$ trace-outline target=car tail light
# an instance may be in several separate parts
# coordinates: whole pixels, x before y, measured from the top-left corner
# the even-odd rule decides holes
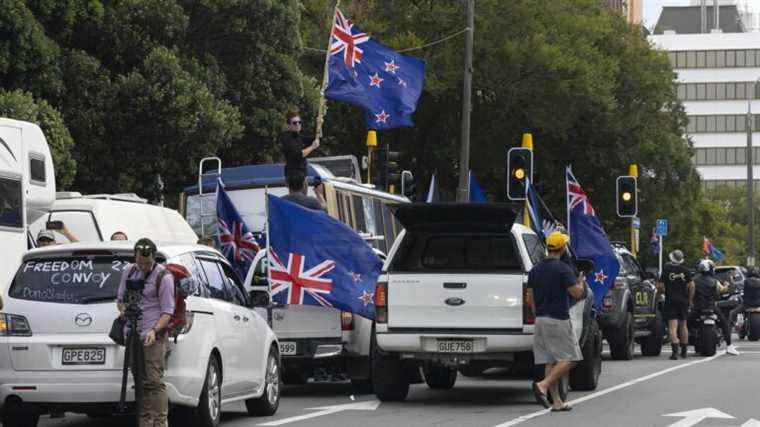
[[[610,312],[614,310],[615,305],[613,300],[611,296],[608,295],[604,297],[602,305],[602,308],[604,312]]]
[[[0,336],[32,336],[32,331],[29,323],[26,317],[19,315],[4,313],[0,313]]]
[[[533,296],[532,289],[528,288],[527,283],[523,282],[523,324],[535,324],[535,316],[534,307]]]
[[[341,330],[344,331],[352,331],[354,328],[354,318],[352,313],[350,312],[341,312]]]
[[[387,282],[377,282],[375,290],[375,321],[378,323],[387,323]]]

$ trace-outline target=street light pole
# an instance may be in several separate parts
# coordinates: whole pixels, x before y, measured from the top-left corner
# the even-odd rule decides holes
[[[752,120],[751,103],[753,95],[757,88],[757,84],[760,78],[747,87],[747,116],[746,120],[747,142],[747,182],[748,226],[748,241],[747,266],[755,266],[754,223],[753,188],[753,157],[752,134]]]
[[[470,127],[472,80],[473,37],[474,29],[474,0],[466,0],[467,4],[467,29],[466,34],[465,57],[462,113],[461,146],[459,166],[459,183],[457,193],[457,201],[461,202],[465,202],[469,201],[469,169]]]

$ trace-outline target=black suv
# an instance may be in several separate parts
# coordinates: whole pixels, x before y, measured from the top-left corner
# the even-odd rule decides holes
[[[614,360],[629,360],[633,358],[635,342],[639,342],[643,356],[658,356],[661,352],[665,329],[656,288],[654,275],[643,270],[636,259],[626,247],[620,244],[615,243],[611,245],[620,263],[620,270],[610,290],[603,300],[599,322],[605,338],[609,343],[611,355]]]

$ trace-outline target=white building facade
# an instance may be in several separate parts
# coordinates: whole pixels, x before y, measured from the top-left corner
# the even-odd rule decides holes
[[[695,154],[693,160],[707,190],[722,185],[741,186],[746,185],[747,169],[746,157],[747,137],[747,118],[748,104],[751,104],[753,139],[753,172],[755,189],[760,189],[760,117],[760,82],[755,83],[760,77],[760,32],[746,33],[678,34],[653,35],[648,38],[656,48],[667,51],[671,63],[677,74],[677,93],[685,108],[689,121],[686,132],[694,144]]]

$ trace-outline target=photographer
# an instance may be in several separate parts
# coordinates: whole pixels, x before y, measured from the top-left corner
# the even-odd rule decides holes
[[[283,199],[314,210],[326,210],[326,204],[324,196],[324,185],[320,180],[316,185],[314,189],[316,197],[307,196],[307,184],[306,175],[299,171],[292,171],[286,178],[289,194],[281,197]]]
[[[165,331],[174,310],[174,288],[172,276],[164,267],[155,262],[156,246],[150,239],[142,238],[136,242],[134,250],[135,254],[135,264],[128,265],[123,272],[117,295],[117,305],[122,317],[133,315],[130,311],[137,310],[139,317],[137,325],[142,348],[128,349],[133,355],[132,376],[139,368],[144,373],[142,382],[143,396],[142,401],[137,402],[140,426],[167,426],[168,400],[165,385],[162,380],[165,367],[166,339]],[[141,296],[136,297],[138,307],[132,307],[127,311],[129,301],[124,296],[129,294],[128,289],[142,289]]]

